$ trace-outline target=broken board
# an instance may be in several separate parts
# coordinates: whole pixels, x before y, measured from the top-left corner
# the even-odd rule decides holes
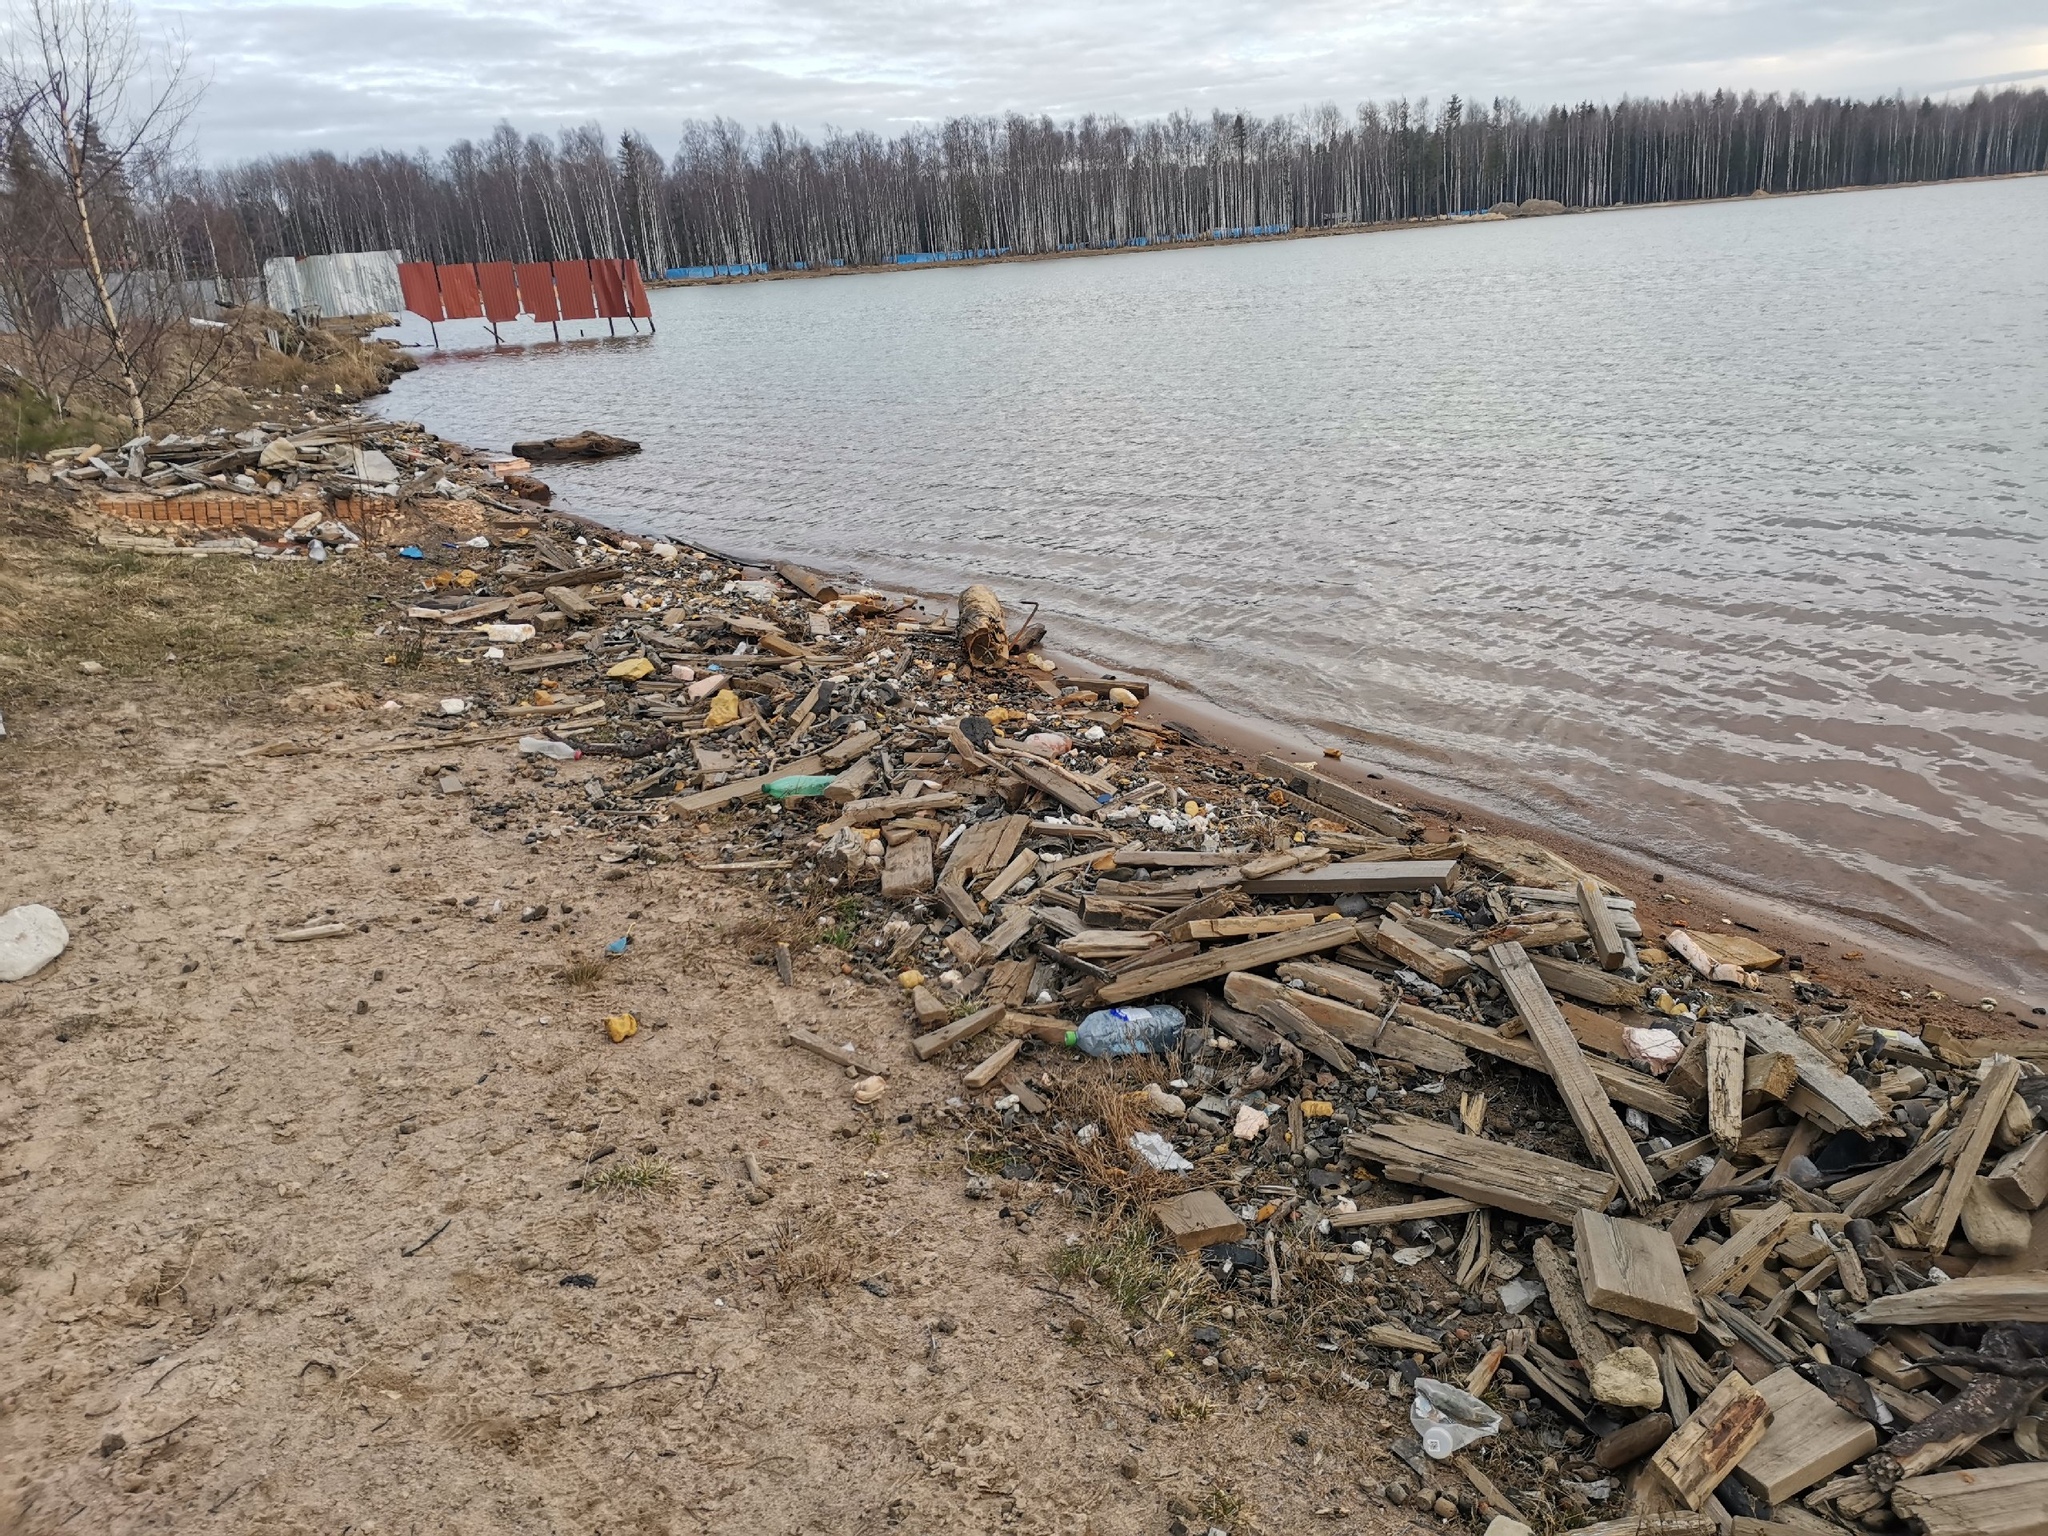
[[[1697,1331],[1699,1318],[1675,1244],[1664,1229],[1641,1222],[1609,1217],[1594,1209],[1577,1211],[1574,1221],[1574,1246],[1585,1298],[1592,1307],[1687,1334]]]

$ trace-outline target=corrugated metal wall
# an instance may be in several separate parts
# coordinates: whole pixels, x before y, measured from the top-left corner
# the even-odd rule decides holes
[[[323,255],[297,259],[275,257],[264,264],[265,291],[270,306],[290,314],[308,310],[324,318],[400,312],[405,306],[397,269],[402,251],[374,251]]]

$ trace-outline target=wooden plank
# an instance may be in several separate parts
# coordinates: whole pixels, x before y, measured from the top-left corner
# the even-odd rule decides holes
[[[1698,1328],[1698,1312],[1674,1243],[1663,1229],[1635,1221],[1611,1218],[1598,1211],[1582,1210],[1574,1218],[1574,1248],[1587,1303],[1596,1308],[1690,1335]]]
[[[1098,799],[1062,775],[1042,764],[1027,761],[1019,757],[1005,756],[1001,766],[1003,771],[1021,780],[1074,814],[1092,816],[1101,808]]]
[[[1991,1187],[1998,1196],[2016,1209],[2035,1211],[2048,1201],[2048,1132],[2036,1135],[2004,1156],[1993,1168],[1988,1176]]]
[[[1360,930],[1367,943],[1399,964],[1409,967],[1438,987],[1450,987],[1474,969],[1469,955],[1438,946],[1391,916],[1383,916],[1375,930]]]
[[[1173,1242],[1184,1251],[1192,1251],[1219,1243],[1234,1242],[1244,1238],[1246,1225],[1214,1190],[1204,1188],[1150,1206],[1150,1212]]]
[[[1859,1324],[1914,1325],[1957,1322],[2048,1322],[2048,1273],[1972,1275],[1896,1295],[1877,1297],[1856,1313],[1853,1320]]]
[[[1645,985],[1614,976],[1595,968],[1542,954],[1533,954],[1528,957],[1547,986],[1570,997],[1600,1006],[1634,1007],[1640,1004],[1648,992]]]
[[[1688,1281],[1695,1296],[1713,1296],[1725,1291],[1740,1294],[1770,1258],[1787,1225],[1797,1215],[1791,1205],[1781,1202],[1756,1215],[1733,1237],[1694,1267]]]
[[[870,755],[859,760],[840,772],[824,792],[824,798],[832,804],[843,805],[861,799],[872,785],[879,770],[876,759]]]
[[[1432,1123],[1399,1115],[1364,1132],[1343,1137],[1344,1150],[1382,1165],[1402,1180],[1541,1220],[1567,1223],[1583,1208],[1605,1209],[1619,1186],[1612,1175],[1483,1138],[1462,1135]]]
[[[822,756],[808,756],[793,760],[766,774],[686,796],[674,801],[673,810],[678,813],[689,814],[713,810],[758,795],[767,784],[784,777],[818,775],[825,770],[825,762]]]
[[[1023,881],[1031,877],[1038,867],[1039,859],[1035,851],[1025,848],[1007,862],[999,871],[978,893],[982,900],[992,904],[997,902]]]
[[[963,795],[950,792],[937,792],[858,799],[841,806],[833,824],[840,827],[874,825],[901,817],[910,817],[933,811],[957,809],[965,803]]]
[[[1651,1471],[1688,1509],[1700,1510],[1733,1468],[1766,1436],[1771,1412],[1770,1406],[1739,1374],[1731,1372],[1697,1407],[1687,1421],[1650,1458]]]
[[[1957,1470],[1901,1480],[1892,1491],[1892,1506],[1897,1515],[1920,1522],[1927,1536],[2044,1536],[2048,1531],[2048,1463],[2025,1462],[2014,1465]]]
[[[1726,1024],[1710,1022],[1702,1026],[1705,1042],[1703,1065],[1706,1079],[1709,1133],[1724,1152],[1732,1152],[1741,1141],[1742,1103],[1745,1085],[1744,1064],[1744,1040],[1741,1032]]]
[[[785,1028],[786,1041],[842,1067],[851,1067],[867,1075],[886,1075],[887,1069],[847,1047],[834,1044],[804,1027],[792,1025]]]
[[[824,771],[836,774],[873,750],[882,740],[879,732],[869,731],[850,736],[821,752]]]
[[[1477,1202],[1455,1197],[1441,1197],[1414,1201],[1405,1204],[1370,1207],[1353,1212],[1330,1216],[1328,1220],[1332,1230],[1350,1230],[1363,1227],[1396,1225],[1402,1222],[1434,1219],[1439,1220],[1472,1212],[1481,1208]]]
[[[1756,1013],[1737,1016],[1733,1021],[1758,1053],[1789,1053],[1799,1064],[1801,1082],[1850,1126],[1867,1130],[1887,1119],[1887,1113],[1864,1087],[1839,1069],[1811,1042],[1786,1023],[1769,1014]]]
[[[1584,1283],[1571,1259],[1546,1237],[1538,1237],[1530,1250],[1540,1278],[1544,1281],[1555,1317],[1569,1340],[1582,1369],[1589,1375],[1600,1361],[1617,1352],[1618,1348],[1593,1319],[1584,1294]]]
[[[1181,923],[1167,931],[1174,941],[1212,942],[1226,939],[1252,937],[1295,931],[1311,926],[1322,918],[1317,912],[1286,912],[1266,915],[1201,919]]]
[[[932,838],[917,834],[888,848],[885,854],[881,880],[881,893],[885,900],[904,901],[930,890],[934,883]]]
[[[1601,968],[1610,972],[1619,969],[1626,961],[1627,951],[1604,895],[1592,879],[1578,881],[1575,888],[1577,903],[1592,949]]]
[[[1004,909],[1004,914],[996,926],[982,941],[982,957],[984,961],[999,959],[1028,931],[1037,919],[1037,909],[1019,905],[1013,905]]]
[[[1002,829],[1001,819],[969,824],[952,845],[942,876],[942,881],[963,887],[983,871]]]
[[[1214,979],[1236,971],[1253,970],[1282,961],[1339,947],[1357,937],[1357,925],[1347,921],[1325,921],[1311,929],[1217,947],[1183,961],[1146,969],[1137,975],[1108,983],[1097,992],[1097,1000],[1105,1005],[1147,997],[1168,989]]]
[[[1506,1038],[1493,1028],[1414,1005],[1396,1002],[1393,1018],[1433,1033],[1466,1048],[1494,1056],[1531,1071],[1548,1072],[1537,1050],[1525,1040]],[[1647,1074],[1616,1063],[1590,1058],[1587,1064],[1610,1101],[1635,1107],[1677,1126],[1692,1123],[1695,1117],[1691,1103]],[[1386,1008],[1386,990],[1375,978],[1352,967],[1328,962],[1298,962],[1281,965],[1279,973],[1283,980],[1293,980],[1375,1014]]]
[[[1238,972],[1226,978],[1226,997],[1233,1007],[1257,1014],[1261,1005],[1277,1000],[1286,1001],[1313,1023],[1347,1047],[1402,1061],[1433,1071],[1446,1072],[1468,1069],[1471,1061],[1460,1048],[1432,1032],[1387,1019],[1305,991],[1289,988],[1269,978]]]
[[[972,1039],[1000,1020],[1007,1012],[1003,1005],[996,1003],[940,1029],[918,1037],[913,1042],[913,1050],[920,1061],[928,1060],[954,1045]]]
[[[1840,1407],[1826,1394],[1786,1366],[1768,1376],[1754,1388],[1771,1410],[1771,1420],[1762,1440],[1736,1464],[1736,1475],[1766,1502],[1776,1504],[1792,1498],[1877,1447],[1876,1430],[1870,1423]]]
[[[1488,951],[1502,982],[1592,1155],[1615,1174],[1631,1207],[1641,1212],[1658,1203],[1657,1185],[1611,1105],[1570,1030],[1520,945],[1510,941]]]
[[[1253,895],[1275,896],[1395,893],[1429,890],[1449,879],[1457,864],[1454,860],[1419,860],[1402,862],[1368,861],[1324,864],[1320,867],[1288,870],[1273,876],[1246,881],[1242,889]]]
[[[1889,1208],[1912,1184],[1946,1160],[1946,1149],[1953,1133],[1947,1129],[1924,1134],[1915,1147],[1899,1160],[1884,1166],[1873,1181],[1863,1187],[1843,1208],[1843,1214],[1852,1219],[1872,1217]]]
[[[1930,1223],[1914,1222],[1925,1234],[1925,1247],[1937,1255],[1945,1250],[2004,1111],[2007,1100],[2018,1080],[2021,1065],[2011,1056],[1994,1055],[1951,1144],[1955,1150],[1951,1162],[1952,1171]]]
[[[980,1063],[965,1074],[963,1080],[965,1086],[970,1090],[979,1091],[988,1087],[1016,1058],[1022,1047],[1022,1039],[1011,1039],[1000,1046]]]
[[[1398,808],[1341,782],[1328,778],[1306,766],[1287,762],[1272,756],[1262,756],[1258,763],[1258,771],[1279,780],[1286,789],[1315,803],[1335,809],[1350,819],[1392,837],[1404,837],[1415,825],[1413,818]]]

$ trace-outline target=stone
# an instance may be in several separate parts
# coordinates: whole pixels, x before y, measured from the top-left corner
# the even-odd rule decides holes
[[[1496,1515],[1486,1529],[1485,1536],[1534,1536],[1532,1528],[1524,1523],[1504,1515]]]
[[[31,977],[62,953],[69,944],[69,930],[55,911],[41,904],[25,904],[0,915],[0,981],[15,982]]]
[[[1644,1349],[1631,1345],[1618,1350],[1593,1366],[1588,1376],[1594,1397],[1600,1402],[1614,1406],[1654,1410],[1662,1407],[1663,1391],[1657,1363]]]

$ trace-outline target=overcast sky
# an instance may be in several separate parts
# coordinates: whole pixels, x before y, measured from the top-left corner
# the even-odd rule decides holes
[[[667,153],[684,119],[723,115],[747,124],[881,129],[963,113],[1116,113],[1132,119],[1184,108],[1269,112],[1395,96],[1517,97],[1526,106],[1719,86],[1832,93],[1943,92],[2007,78],[2048,85],[2048,7],[2039,0],[1138,0],[358,0],[220,0],[184,5],[143,0],[145,27],[178,27],[213,75],[195,146],[215,161],[297,149],[438,148],[507,119],[528,132],[598,120],[610,131],[637,126]]]

